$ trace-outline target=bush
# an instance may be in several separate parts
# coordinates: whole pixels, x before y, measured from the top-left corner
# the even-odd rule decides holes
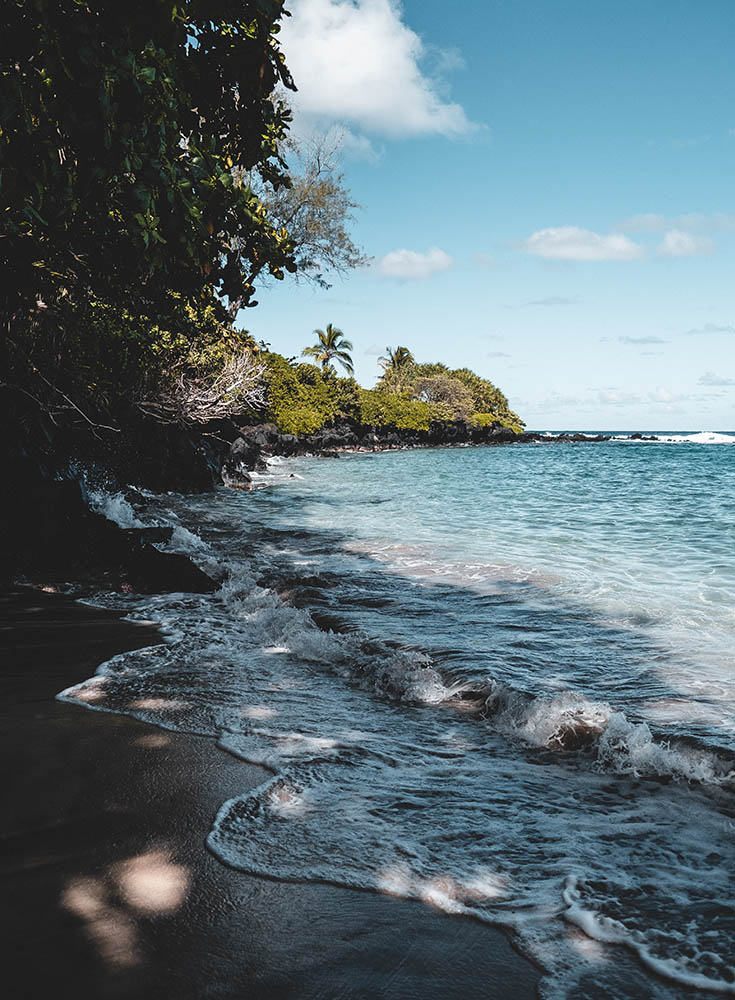
[[[428,431],[431,421],[436,419],[434,406],[424,401],[412,400],[408,394],[398,394],[376,389],[374,390],[360,390],[361,410],[361,422],[366,425],[379,426],[394,426],[398,429],[421,431]]]
[[[477,427],[486,427],[498,424],[512,430],[516,433],[521,433],[524,426],[520,421],[515,422],[511,419],[507,417],[501,417],[497,414],[493,413],[476,413],[470,418],[470,422]]]

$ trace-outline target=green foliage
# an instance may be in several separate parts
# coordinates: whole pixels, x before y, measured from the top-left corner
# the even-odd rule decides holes
[[[468,387],[460,380],[449,375],[441,373],[436,375],[420,377],[413,382],[412,391],[413,397],[435,404],[435,412],[442,415],[438,419],[451,420],[466,420],[473,411],[473,403],[472,394]]]
[[[399,346],[394,349],[386,346],[386,355],[380,357],[378,361],[383,371],[379,381],[380,386],[394,392],[401,392],[410,378],[415,366],[415,359],[413,355],[406,347]]]
[[[333,370],[333,361],[337,360],[351,376],[354,370],[351,355],[353,344],[345,338],[343,332],[329,323],[325,331],[318,329],[313,331],[317,338],[317,344],[303,349],[302,356],[312,357],[315,364],[321,364],[322,371]]]
[[[461,378],[456,378],[443,364],[414,366],[423,373],[424,393],[424,398],[415,398],[416,386],[410,391],[396,392],[382,384],[372,390],[362,389],[353,378],[339,378],[330,367],[319,368],[312,364],[290,362],[281,355],[271,351],[264,351],[258,357],[266,366],[265,378],[267,385],[267,415],[284,433],[311,434],[340,419],[347,419],[364,426],[394,427],[400,430],[428,431],[432,422],[465,419],[458,416],[458,408],[469,416],[472,398],[469,390]],[[478,427],[507,422],[492,412],[482,412],[469,418]],[[521,431],[522,423],[508,421],[506,425]],[[253,414],[254,419],[264,419],[262,414]]]
[[[291,115],[272,93],[277,82],[293,86],[275,39],[284,0],[221,0],[215,6],[196,0],[134,0],[121,4],[92,0],[10,0],[4,6],[4,28],[0,42],[0,197],[4,214],[0,256],[5,293],[0,304],[8,322],[41,299],[48,309],[71,299],[77,304],[89,297],[144,315],[168,308],[171,290],[194,304],[210,289],[245,303],[252,297],[254,277],[264,269],[277,277],[295,266],[287,233],[271,225],[257,196],[242,180],[243,172],[255,170],[276,189],[287,180],[278,149]]]
[[[469,369],[463,368],[452,371],[452,376],[463,382],[472,393],[473,407],[478,412],[496,412],[499,418],[506,417],[513,420],[517,423],[522,424],[522,422],[509,408],[507,397],[492,382],[477,375]]]
[[[287,231],[294,250],[296,269],[294,276],[297,281],[303,279],[323,288],[331,287],[324,275],[345,273],[365,264],[369,261],[350,237],[349,228],[354,219],[352,210],[358,207],[344,186],[344,178],[337,168],[337,144],[330,145],[326,139],[315,139],[297,144],[289,139],[282,146],[283,154],[288,160],[291,184],[274,189],[270,184],[257,185],[257,189],[272,224]]]
[[[476,413],[472,415],[470,422],[475,426],[480,427],[490,426],[497,423],[497,417],[491,413]]]
[[[480,413],[489,416],[488,423],[497,422],[516,431],[521,431],[525,424],[509,407],[507,397],[491,382],[466,368],[452,369],[440,362],[416,363],[407,348],[397,348],[395,352],[388,349],[387,357],[380,359],[385,372],[379,382],[379,387],[388,392],[407,393],[411,398],[431,403],[434,407],[435,418],[442,420],[470,419],[475,414]]]
[[[432,420],[436,418],[434,407],[429,403],[412,399],[408,394],[394,393],[380,389],[361,390],[361,422],[366,425],[377,426],[394,426],[399,429],[422,431],[428,430]]]
[[[268,388],[268,415],[284,433],[307,434],[321,429],[324,425],[341,417],[355,418],[359,412],[360,390],[353,378],[338,378],[331,369],[321,370],[308,363],[292,364],[276,352],[265,352],[259,356],[266,366],[265,378]]]
[[[94,299],[87,302],[83,309],[70,307],[64,314],[65,324],[64,350],[53,372],[56,383],[65,386],[78,403],[88,406],[105,406],[151,398],[170,383],[173,376],[183,373],[197,377],[216,376],[233,356],[255,347],[253,338],[245,331],[235,331],[223,320],[221,307],[215,299],[205,300],[199,308],[180,301],[166,322],[135,314],[104,301]],[[32,327],[32,335],[24,345],[31,365],[43,366],[47,371],[54,322],[48,323],[43,315],[41,320]]]
[[[330,380],[333,388],[336,415],[360,422],[361,417],[361,396],[362,390],[354,377],[342,378],[335,377]]]

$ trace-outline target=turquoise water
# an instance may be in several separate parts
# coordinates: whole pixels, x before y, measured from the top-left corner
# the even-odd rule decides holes
[[[223,749],[269,768],[274,777],[222,805],[209,837],[209,847],[228,864],[262,876],[323,881],[415,898],[454,914],[504,925],[545,970],[544,997],[675,997],[697,990],[735,996],[735,488],[735,447],[672,434],[670,443],[547,444],[346,455],[337,460],[275,460],[254,494],[223,490],[214,496],[97,498],[118,520],[175,523],[174,543],[224,580],[216,595],[99,596],[163,625],[168,644],[119,656],[62,697],[102,710],[124,712],[162,726],[216,737]]]
[[[344,549],[363,553],[402,577],[488,595],[514,590],[525,602],[521,626],[537,635],[536,644],[520,639],[520,657],[514,632],[519,622],[487,616],[495,651],[491,661],[507,680],[539,692],[570,683],[595,696],[617,691],[616,703],[648,718],[735,747],[735,448],[683,443],[676,446],[618,441],[605,445],[448,449],[345,457],[338,471],[327,462],[312,463],[302,481],[282,483],[281,492],[299,505],[285,522],[318,529],[326,524],[344,535]],[[476,646],[481,638],[474,627],[462,630],[465,639]]]

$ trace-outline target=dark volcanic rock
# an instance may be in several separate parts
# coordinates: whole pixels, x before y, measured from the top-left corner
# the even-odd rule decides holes
[[[143,593],[179,592],[208,593],[217,589],[218,584],[208,576],[187,557],[181,554],[161,552],[150,544],[139,544],[130,549],[122,561],[130,584],[136,590]]]
[[[139,527],[124,529],[125,536],[137,542],[154,543],[166,543],[170,541],[174,530],[172,526],[153,526],[149,527]]]
[[[252,480],[247,472],[255,470],[261,470],[266,467],[260,447],[252,440],[240,436],[230,445],[229,454],[225,460],[221,470],[221,477],[224,484],[233,488],[244,489],[250,489]]]
[[[21,574],[58,580],[83,579],[104,579],[109,583],[148,593],[172,591],[212,592],[218,585],[184,555],[161,552],[151,542],[169,540],[171,528],[123,529],[103,516],[89,510],[82,484],[72,479],[28,485],[11,497],[3,496],[2,534],[0,540],[3,553],[3,568],[8,577]]]

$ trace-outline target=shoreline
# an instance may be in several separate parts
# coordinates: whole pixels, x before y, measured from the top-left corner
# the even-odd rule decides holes
[[[79,604],[70,598],[25,588],[0,592],[1,637],[5,653],[3,738],[10,769],[9,809],[3,826],[6,914],[11,995],[45,999],[63,981],[67,992],[79,998],[180,998],[385,996],[533,998],[541,972],[516,951],[503,930],[432,910],[421,903],[327,885],[269,881],[224,866],[203,845],[214,815],[225,800],[261,782],[267,772],[230,756],[210,739],[164,731],[125,716],[91,711],[55,700],[56,692],[91,675],[101,662],[122,651],[153,644],[161,638],[155,627],[123,621],[121,615]]]

